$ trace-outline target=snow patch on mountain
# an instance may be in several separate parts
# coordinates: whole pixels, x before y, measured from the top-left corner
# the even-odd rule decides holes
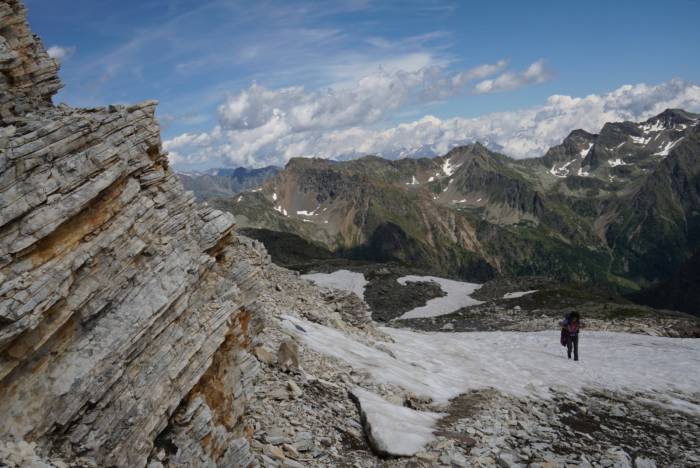
[[[374,393],[357,386],[351,392],[359,404],[367,425],[371,430],[370,437],[375,449],[381,453],[386,453],[398,456],[412,456],[435,438],[434,433],[436,423],[445,415],[441,413],[418,411],[391,403]]]
[[[552,167],[549,172],[554,176],[563,178],[567,176],[568,176],[569,172],[568,166],[569,166],[575,161],[573,160],[566,163],[560,167],[558,169],[556,166],[552,166]]]
[[[682,139],[681,137],[679,140],[673,141],[668,142],[661,150],[653,154],[656,156],[668,156],[669,153],[671,149],[677,145]]]
[[[608,164],[612,167],[620,166],[622,165],[626,165],[626,163],[620,158],[616,158],[618,159],[608,160]]]
[[[594,143],[590,143],[588,147],[581,150],[580,153],[580,157],[583,158],[587,155],[594,145]]]
[[[338,270],[331,273],[316,273],[301,275],[302,278],[309,280],[318,285],[324,287],[328,287],[348,291],[356,294],[360,299],[364,299],[364,291],[368,282],[363,274],[346,270]]]
[[[630,136],[630,140],[631,139],[633,143],[643,146],[647,144],[651,141],[651,137],[647,138],[634,136]]]
[[[550,387],[565,387],[576,393],[586,388],[628,392],[645,392],[659,404],[687,413],[700,415],[700,406],[692,395],[700,388],[700,373],[688,371],[700,365],[700,340],[692,339],[656,337],[636,334],[584,331],[580,338],[580,362],[568,361],[559,343],[559,331],[517,332],[424,333],[386,327],[380,329],[393,340],[381,345],[392,353],[362,343],[352,336],[322,325],[288,316],[283,318],[283,326],[313,350],[343,360],[357,370],[367,371],[377,383],[398,385],[415,394],[432,398],[437,403],[445,403],[466,391],[490,388],[518,397],[551,398]]]
[[[508,293],[504,294],[503,299],[511,299],[523,297],[523,296],[535,293],[538,290],[531,290],[527,291],[521,291]]]
[[[442,168],[443,173],[447,176],[452,176],[453,172],[461,165],[452,165],[451,161],[452,160],[448,159],[443,163]]]
[[[642,131],[646,134],[654,132],[657,132],[665,129],[665,127],[662,121],[660,120],[656,120],[651,123],[647,123],[641,126]]]
[[[451,313],[464,307],[481,304],[483,302],[472,298],[470,295],[482,286],[480,284],[456,281],[438,277],[409,275],[397,279],[397,282],[402,285],[412,282],[427,282],[431,281],[439,284],[441,288],[446,294],[446,296],[431,299],[423,306],[415,308],[403,314],[399,319],[405,319],[429,317],[434,317]]]

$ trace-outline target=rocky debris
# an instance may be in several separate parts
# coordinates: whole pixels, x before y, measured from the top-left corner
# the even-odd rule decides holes
[[[552,388],[552,399],[517,398],[489,390],[471,392],[455,399],[448,405],[435,405],[431,401],[418,398],[399,387],[377,383],[368,375],[343,362],[299,344],[300,370],[289,370],[272,363],[263,363],[249,415],[254,426],[252,448],[261,466],[320,466],[393,467],[518,466],[545,467],[574,465],[600,467],[624,466],[625,453],[632,464],[648,460],[660,466],[682,466],[694,464],[697,457],[697,438],[683,436],[698,433],[697,420],[693,415],[670,409],[661,395],[630,395],[608,392],[569,394]],[[283,326],[285,316],[292,315],[339,329],[370,346],[383,351],[388,338],[371,324],[356,328],[341,319],[335,307],[322,299],[328,293],[271,264],[263,273],[268,282],[281,287],[265,291],[259,299],[269,311],[266,328],[255,338],[268,349],[274,349],[289,338],[288,326]],[[358,387],[367,390],[400,409],[447,414],[438,424],[432,440],[409,456],[378,458],[374,453],[389,454],[376,439],[350,396]],[[278,447],[285,455],[284,461],[273,458],[267,445]],[[302,393],[294,391],[296,385]]]
[[[9,439],[5,441],[0,440],[0,466],[11,468],[23,468],[27,467],[36,468],[67,468],[75,465],[67,463],[59,459],[47,459],[43,458],[36,453],[36,443],[28,443],[23,440],[17,441]],[[77,460],[83,466],[92,466],[84,460]]]
[[[245,403],[252,394],[259,363],[250,352],[255,334],[261,329],[264,310],[256,301],[259,289],[271,287],[259,278],[269,258],[261,244],[235,237],[233,216],[195,203],[191,194],[185,192],[162,150],[153,101],[90,110],[51,105],[51,97],[60,86],[56,65],[27,26],[24,7],[16,0],[0,0],[0,10],[0,248],[0,440],[28,456],[27,444],[43,459],[81,460],[83,466],[210,465],[241,466],[251,461]]]
[[[360,327],[369,323],[372,319],[368,306],[363,300],[353,293],[346,291],[342,291],[335,289],[323,288],[322,295],[324,302],[334,305],[334,311],[338,313],[343,322],[355,327]]]
[[[460,309],[452,313],[436,317],[427,318],[405,319],[389,322],[387,326],[406,327],[426,331],[445,331],[462,332],[503,330],[529,332],[556,329],[565,314],[572,310],[579,311],[585,324],[585,330],[635,333],[654,336],[677,337],[700,337],[700,319],[681,313],[657,311],[642,306],[613,304],[586,304],[573,308],[569,307],[561,308],[545,305],[539,307],[527,308],[517,303],[528,297],[524,296],[520,298],[500,301],[493,301]]]
[[[276,362],[276,358],[274,354],[269,350],[263,346],[256,346],[253,351],[256,357],[261,363],[268,364],[272,364]]]
[[[366,288],[364,297],[371,309],[372,318],[379,322],[388,322],[415,308],[423,306],[431,299],[447,295],[437,283],[430,281],[418,282],[402,285],[397,282],[398,278],[406,275],[390,272],[386,266],[368,274],[369,283]],[[391,269],[395,271],[396,267]]]
[[[549,401],[534,399],[518,399],[492,391],[476,391],[455,398],[446,410],[449,414],[441,423],[442,427],[455,433],[468,435],[475,443],[473,447],[456,442],[454,451],[467,453],[468,466],[536,467],[555,466],[627,467],[638,466],[693,466],[700,457],[698,447],[698,419],[692,414],[672,410],[655,401],[655,395],[628,395],[610,392],[586,392],[581,395],[570,395],[553,390],[553,399]],[[444,451],[435,444],[426,450],[426,456],[445,457]],[[613,416],[613,409],[622,410],[624,415]]]
[[[286,339],[279,345],[277,355],[277,365],[284,370],[295,369],[299,369],[299,348],[297,343],[290,339]]]

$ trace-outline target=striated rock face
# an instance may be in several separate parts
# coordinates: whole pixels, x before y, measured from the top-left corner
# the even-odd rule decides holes
[[[4,0],[0,4],[0,91],[0,117],[5,118],[30,111],[38,106],[50,104],[52,95],[62,86],[57,76],[58,66],[55,60],[49,57],[40,40],[34,36],[27,25],[25,8],[18,1]]]
[[[60,87],[56,65],[27,26],[24,7],[16,0],[0,1],[0,440],[35,443],[38,454],[111,466],[144,466],[150,459],[167,457],[172,464],[203,466],[245,466],[251,461],[246,434],[245,405],[259,364],[248,352],[261,323],[255,298],[260,264],[269,261],[261,245],[235,239],[233,216],[196,204],[167,165],[154,115],[155,102],[88,110],[51,105],[51,97]]]

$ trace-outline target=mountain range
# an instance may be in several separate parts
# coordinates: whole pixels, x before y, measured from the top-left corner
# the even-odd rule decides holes
[[[254,188],[278,173],[281,169],[273,166],[256,169],[241,168],[224,168],[210,169],[205,171],[177,172],[185,189],[193,192],[199,201],[215,198],[233,196],[240,192]]]
[[[472,280],[485,280],[497,275],[545,275],[562,281],[591,282],[626,293],[649,288],[670,278],[700,247],[700,116],[678,109],[669,109],[645,121],[606,123],[598,134],[575,129],[560,144],[549,149],[542,157],[515,160],[477,143],[457,147],[442,156],[389,160],[372,155],[344,162],[303,158],[292,159],[282,171],[267,170],[268,179],[256,188],[231,196],[220,197],[197,193],[214,206],[236,214],[239,227],[265,229],[266,246],[275,252],[273,232],[283,232],[286,247],[291,237],[339,257],[377,261],[395,261],[438,274]]]

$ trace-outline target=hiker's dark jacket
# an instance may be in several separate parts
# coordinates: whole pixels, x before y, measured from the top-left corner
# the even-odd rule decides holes
[[[580,319],[575,322],[572,321],[570,314],[567,314],[565,318],[560,322],[560,326],[567,329],[570,336],[577,336],[581,327],[584,325]]]

